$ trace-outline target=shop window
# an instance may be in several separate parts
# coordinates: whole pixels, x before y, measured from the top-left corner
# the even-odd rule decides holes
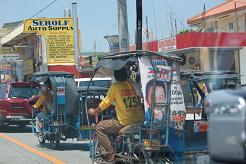
[[[214,32],[214,27],[210,27],[206,29],[206,32]]]
[[[215,23],[214,32],[218,32],[218,22],[216,20]]]
[[[211,51],[211,70],[215,71],[219,70],[220,71],[235,71],[235,61],[233,53],[233,50],[219,50],[215,51]]]
[[[230,22],[229,25],[229,32],[232,32],[234,27],[233,26],[233,22]]]
[[[246,13],[245,15],[244,21],[245,31],[243,32],[246,32]]]

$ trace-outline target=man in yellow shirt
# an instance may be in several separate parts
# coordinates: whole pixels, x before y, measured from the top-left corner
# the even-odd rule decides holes
[[[143,122],[144,120],[144,111],[141,104],[141,97],[137,94],[136,90],[132,81],[128,80],[128,76],[127,71],[124,67],[122,69],[114,71],[115,80],[118,81],[111,85],[106,96],[99,105],[96,109],[90,108],[88,112],[91,115],[97,115],[101,111],[106,109],[114,102],[117,118],[117,120],[104,120],[99,122],[96,126],[96,131],[99,143],[104,148],[107,153],[108,151],[107,160],[114,160],[114,152],[108,137],[108,135],[118,134],[121,129],[126,126],[134,123]]]

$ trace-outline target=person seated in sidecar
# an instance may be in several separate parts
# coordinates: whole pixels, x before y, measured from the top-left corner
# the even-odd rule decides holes
[[[43,121],[47,116],[51,110],[51,109],[53,98],[50,84],[48,83],[43,86],[42,86],[40,91],[39,98],[35,104],[33,105],[34,109],[38,109],[41,108],[41,112],[37,114],[36,119],[36,131],[37,133],[41,132],[41,130],[43,126]]]
[[[108,135],[117,135],[121,129],[129,125],[136,123],[144,123],[144,111],[142,107],[141,101],[141,97],[138,95],[136,90],[132,81],[128,79],[128,74],[126,68],[123,67],[122,69],[114,71],[114,75],[116,82],[111,85],[105,98],[104,98],[96,109],[92,108],[89,109],[88,112],[91,115],[96,115],[100,112],[106,109],[114,102],[116,112],[117,120],[114,119],[110,120],[104,120],[99,122],[96,126],[96,132],[98,139],[99,143],[104,149],[107,153],[107,160],[110,161],[114,160],[114,151],[109,140]]]

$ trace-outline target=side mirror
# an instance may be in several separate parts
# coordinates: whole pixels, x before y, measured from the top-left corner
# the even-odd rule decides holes
[[[33,101],[29,101],[28,103],[29,105],[33,105],[37,102]]]

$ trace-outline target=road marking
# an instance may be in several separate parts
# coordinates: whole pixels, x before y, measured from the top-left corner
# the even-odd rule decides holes
[[[1,133],[0,132],[0,137],[1,137],[14,143],[27,150],[30,152],[31,152],[37,155],[50,161],[56,164],[65,164],[64,162],[50,155],[44,153],[33,148],[32,147],[25,144],[15,139],[5,135]]]

